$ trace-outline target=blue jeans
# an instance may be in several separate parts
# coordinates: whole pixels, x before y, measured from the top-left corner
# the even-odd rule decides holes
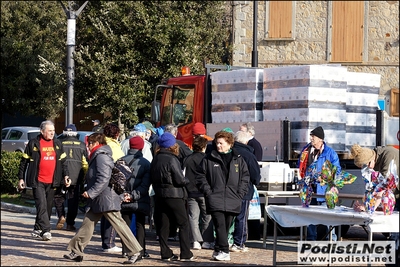
[[[100,227],[101,232],[102,246],[103,249],[108,249],[112,248],[116,246],[115,243],[116,234],[117,234],[114,228],[108,220],[103,216],[102,215],[100,224],[101,223]]]
[[[247,240],[247,235],[248,229],[247,224],[248,212],[249,208],[250,200],[242,200],[241,210],[239,214],[235,217],[234,224],[234,229],[233,236],[234,244],[240,246],[244,245]]]
[[[190,228],[190,239],[192,243],[196,241],[200,243],[204,241],[207,242],[214,242],[213,229],[211,219],[211,215],[207,214],[206,210],[205,197],[197,197],[195,198],[188,198],[188,209]]]
[[[317,225],[308,225],[307,228],[307,236],[306,240],[311,241],[316,241],[317,239]],[[325,201],[313,201],[312,200],[311,205],[326,205]],[[337,237],[335,233],[335,229],[333,227],[332,232],[332,239],[333,241],[337,241]],[[321,225],[321,227],[325,227],[325,231],[324,234],[326,235],[328,234],[329,230],[329,227],[327,226]],[[329,238],[327,235],[326,239],[327,240],[329,240]],[[315,200],[314,198],[313,200]]]

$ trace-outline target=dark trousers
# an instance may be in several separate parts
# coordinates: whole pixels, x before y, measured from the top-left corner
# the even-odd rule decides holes
[[[228,237],[229,229],[236,214],[226,212],[218,211],[214,211],[216,212],[211,212],[212,220],[213,222],[216,235],[215,243],[214,247],[214,251],[218,252],[221,251],[226,252],[224,253],[229,253],[229,248]]]
[[[79,205],[79,185],[70,185],[72,186],[66,188],[60,187],[57,188],[55,194],[54,198],[54,202],[56,210],[59,219],[62,216],[66,217],[66,220],[67,225],[74,225],[76,217],[77,217]],[[65,207],[64,203],[67,198],[68,211],[66,216],[65,211]],[[65,193],[61,192],[65,189]]]
[[[101,223],[100,228],[101,232],[102,246],[103,249],[108,249],[112,248],[116,246],[115,243],[116,234],[117,234],[114,228],[108,220],[103,216],[101,219]]]
[[[136,218],[136,238],[139,243],[143,249],[141,252],[142,256],[144,256],[144,252],[146,252],[145,239],[145,219],[146,215],[142,213],[138,212],[137,213],[124,211],[125,212],[121,212],[122,217],[129,227],[130,225],[131,227],[132,219],[132,215],[135,214]],[[122,247],[124,253],[126,251],[126,247],[124,243],[122,241]]]
[[[55,188],[51,184],[47,184],[38,182],[36,188],[33,188],[33,195],[35,202],[36,210],[37,212],[35,221],[34,230],[42,230],[43,233],[51,231],[50,219],[53,205],[53,201],[55,192]]]
[[[180,258],[187,259],[191,258],[193,254],[190,250],[190,243],[189,234],[190,228],[187,209],[187,205],[186,200],[182,199],[174,198],[160,198],[156,196],[155,199],[155,209],[154,213],[155,225],[158,230],[159,235],[159,239],[161,258],[169,258],[173,256],[173,252],[168,245],[168,238],[170,231],[170,221],[174,219],[179,230]]]
[[[249,208],[250,200],[242,200],[241,210],[239,214],[235,217],[234,224],[234,230],[233,234],[234,244],[240,246],[244,245],[247,240],[248,227],[247,222]]]

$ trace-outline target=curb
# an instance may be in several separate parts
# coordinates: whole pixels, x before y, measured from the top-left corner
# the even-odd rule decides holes
[[[28,207],[10,203],[4,202],[2,200],[1,204],[1,208],[4,209],[11,210],[16,212],[23,213],[36,214],[36,207]],[[56,214],[56,210],[54,206],[52,209],[52,214]],[[78,210],[78,214],[83,214],[85,213],[80,210]],[[67,214],[68,210],[68,207],[65,207],[65,211]]]
[[[21,213],[25,213],[36,214],[36,208],[34,207],[28,207],[14,204],[3,202],[1,202],[1,208],[2,208],[15,211]]]

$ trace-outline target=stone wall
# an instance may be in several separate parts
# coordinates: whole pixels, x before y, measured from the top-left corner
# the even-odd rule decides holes
[[[265,35],[266,6],[268,1],[258,1],[257,45],[258,55],[258,67],[267,68],[279,66],[313,64],[330,64],[327,59],[328,41],[328,20],[329,14],[328,1],[296,1],[295,14],[295,40],[266,40]],[[367,26],[366,47],[368,54],[364,56],[364,63],[341,63],[341,65],[346,66],[349,71],[358,72],[376,73],[381,75],[380,96],[390,96],[390,89],[399,88],[399,1],[365,1],[366,8]],[[234,50],[233,54],[232,65],[243,66],[251,66],[252,62],[253,40],[253,1],[226,1],[232,11],[233,44]]]

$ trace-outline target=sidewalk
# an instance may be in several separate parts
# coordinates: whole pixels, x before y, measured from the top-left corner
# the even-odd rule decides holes
[[[85,249],[84,261],[80,263],[63,260],[63,255],[69,252],[66,250],[69,240],[73,237],[74,232],[54,229],[58,218],[53,214],[51,218],[51,223],[53,227],[51,241],[42,241],[30,237],[35,218],[35,209],[12,205],[2,202],[1,221],[1,266],[120,266],[124,260],[119,254],[104,253],[101,248],[100,229],[100,224],[97,224],[92,240]],[[231,262],[218,262],[211,259],[212,250],[192,250],[197,260],[196,262],[164,262],[160,260],[159,247],[155,232],[151,232],[147,229],[146,247],[151,257],[138,262],[133,265],[138,266],[253,266],[272,266],[272,236],[268,236],[266,249],[262,249],[262,240],[250,240],[245,244],[249,248],[248,252],[231,252]],[[297,265],[297,246],[298,236],[278,236],[277,265],[290,266]],[[367,235],[360,226],[352,226],[345,237],[348,240],[367,240]],[[179,242],[171,241],[170,244],[175,253],[179,255]],[[82,222],[83,214],[79,212],[75,227],[79,228]],[[374,240],[383,240],[383,236],[374,235]],[[116,238],[117,245],[121,246],[120,239]]]

